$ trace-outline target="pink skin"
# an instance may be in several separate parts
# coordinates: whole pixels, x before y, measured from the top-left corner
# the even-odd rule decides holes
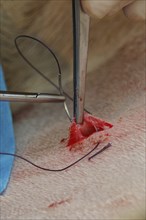
[[[90,73],[87,77],[87,85],[86,106],[97,116],[111,122],[114,126],[108,130],[109,137],[106,130],[94,133],[81,143],[82,151],[69,151],[67,147],[67,141],[60,142],[61,139],[68,136],[68,131],[69,123],[66,118],[62,105],[38,105],[29,110],[25,109],[20,112],[15,114],[15,130],[17,145],[17,154],[25,156],[34,162],[42,166],[50,168],[60,168],[69,164],[82,156],[94,147],[98,140],[102,140],[99,149],[106,145],[109,141],[112,142],[112,147],[108,149],[101,154],[93,158],[90,162],[86,159],[63,173],[51,173],[39,170],[17,159],[16,159],[9,187],[5,195],[1,198],[2,202],[1,211],[1,218],[5,219],[9,218],[14,219],[34,219],[36,215],[38,219],[134,219],[136,214],[143,211],[145,198],[145,182],[144,178],[145,174],[145,103],[145,62],[144,41],[139,38],[132,41],[117,53],[115,57],[99,69]],[[58,204],[53,208],[47,208],[52,204]],[[59,203],[69,198],[72,198],[67,202]]]

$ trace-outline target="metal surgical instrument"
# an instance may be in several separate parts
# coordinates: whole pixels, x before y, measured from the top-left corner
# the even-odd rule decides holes
[[[75,120],[77,124],[82,124],[84,119],[84,112],[85,92],[85,80],[87,65],[88,44],[89,33],[89,29],[90,19],[88,15],[84,13],[81,7],[81,5],[80,0],[72,0],[73,16],[73,36],[74,58],[74,62],[73,66],[74,68],[73,72],[74,86],[74,112],[73,112]]]
[[[0,91],[0,101],[4,101],[21,102],[27,102],[40,103],[57,102],[63,102],[65,101],[65,97],[60,95],[44,93],[36,93],[20,92],[14,92]]]

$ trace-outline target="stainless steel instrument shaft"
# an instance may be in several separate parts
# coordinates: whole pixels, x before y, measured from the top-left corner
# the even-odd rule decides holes
[[[85,94],[85,82],[87,66],[88,43],[89,33],[89,27],[90,19],[88,15],[84,13],[81,7],[81,5],[80,0],[72,0],[73,14],[73,30],[74,46],[73,44],[74,50],[74,65],[73,63],[74,68],[73,72],[74,86],[74,117],[76,121],[76,123],[81,124],[83,123],[84,112]]]
[[[28,102],[39,103],[58,102],[56,103],[60,102],[64,102],[65,101],[65,97],[60,95],[55,94],[41,93],[36,93],[20,92],[14,92],[0,91],[0,101],[4,101],[17,102]]]

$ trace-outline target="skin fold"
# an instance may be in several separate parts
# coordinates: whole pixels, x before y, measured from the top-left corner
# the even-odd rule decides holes
[[[144,179],[145,173],[145,95],[146,91],[145,82],[145,26],[143,22],[129,20],[120,12],[113,16],[103,15],[103,20],[91,19],[87,80],[86,81],[86,108],[95,116],[113,124],[113,128],[108,130],[109,136],[103,131],[95,133],[83,142],[81,146],[71,151],[67,148],[67,140],[60,141],[68,136],[70,123],[66,116],[62,104],[13,104],[13,117],[17,149],[17,153],[44,167],[53,168],[61,168],[76,160],[92,149],[101,137],[105,140],[100,144],[99,150],[111,141],[112,146],[101,154],[88,161],[88,157],[67,171],[59,173],[51,173],[39,170],[16,158],[8,189],[5,194],[0,198],[2,219],[110,219],[132,220],[145,219],[145,183]],[[72,94],[72,49],[71,6],[70,1],[41,1],[37,2],[31,1],[21,1],[16,3],[9,1],[2,1],[1,13],[2,17],[1,34],[1,59],[5,72],[8,88],[12,90],[25,91],[52,92],[53,88],[46,82],[37,76],[21,59],[15,49],[13,41],[18,34],[27,34],[38,37],[53,49],[59,58],[63,73],[63,87],[67,93]],[[30,43],[29,47],[24,47],[25,51],[35,56],[36,64],[42,66],[47,75],[55,80],[54,72],[50,73],[47,57],[33,53],[33,44]],[[135,6],[136,0],[125,6],[124,10]],[[72,114],[72,102],[67,101],[69,108]],[[111,13],[107,9],[106,13]]]

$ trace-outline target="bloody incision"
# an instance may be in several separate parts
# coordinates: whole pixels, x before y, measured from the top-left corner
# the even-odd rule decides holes
[[[70,146],[83,140],[87,138],[91,135],[96,132],[99,132],[109,128],[112,128],[113,126],[113,125],[98,118],[91,115],[92,114],[84,113],[84,120],[83,124],[76,124],[76,123],[74,119],[70,127],[70,131],[69,138],[67,146]]]

